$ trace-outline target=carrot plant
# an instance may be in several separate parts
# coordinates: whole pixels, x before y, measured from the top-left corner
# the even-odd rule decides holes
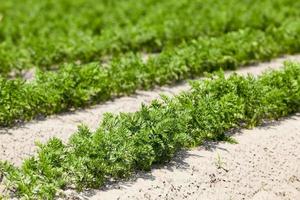
[[[0,163],[0,171],[7,182],[8,188],[14,192],[17,197],[25,197],[31,199],[53,199],[60,189],[74,188],[80,191],[89,188],[98,188],[110,180],[117,180],[127,178],[137,170],[150,170],[152,165],[156,163],[167,163],[179,150],[200,145],[207,140],[219,141],[228,139],[226,132],[234,128],[240,128],[257,126],[265,120],[276,119],[300,111],[300,64],[286,63],[283,70],[266,72],[257,79],[250,75],[245,77],[235,74],[226,79],[222,72],[215,73],[204,80],[191,82],[191,90],[172,98],[164,97],[160,100],[154,100],[149,106],[143,105],[136,113],[123,113],[116,115],[107,113],[97,130],[93,132],[83,125],[78,130],[65,145],[60,139],[54,138],[45,144],[40,144],[38,154],[25,160],[19,169],[6,162]]]
[[[43,69],[50,69],[61,63],[74,63],[79,60],[83,63],[100,60],[106,55],[119,54],[123,52],[159,52],[166,48],[171,48],[183,42],[187,42],[202,36],[220,36],[224,34],[246,28],[264,31],[271,27],[278,27],[291,21],[297,21],[299,17],[300,2],[293,0],[254,0],[250,1],[244,0],[170,0],[166,1],[148,0],[121,0],[75,0],[62,0],[58,1],[50,0],[25,0],[21,2],[17,0],[1,1],[0,10],[0,73],[4,76],[10,75],[11,70],[15,73],[29,67],[37,66]]]
[[[138,89],[148,89],[158,85],[162,85],[171,84],[178,81],[193,77],[201,76],[205,72],[209,72],[220,69],[235,69],[241,66],[260,61],[267,60],[285,53],[294,53],[300,51],[300,40],[299,35],[300,27],[300,23],[295,21],[278,28],[273,28],[266,31],[254,31],[250,29],[241,30],[218,37],[204,37],[181,45],[177,48],[166,50],[157,56],[152,56],[146,63],[142,61],[142,55],[130,53],[125,56],[115,58],[107,65],[100,65],[96,63],[92,63],[87,65],[77,65],[67,64],[61,67],[58,71],[52,72],[47,72],[39,71],[35,80],[29,83],[21,80],[11,80],[0,78],[0,126],[10,126],[20,121],[29,120],[41,116],[45,116],[65,111],[74,108],[88,106],[114,97],[133,93]]]

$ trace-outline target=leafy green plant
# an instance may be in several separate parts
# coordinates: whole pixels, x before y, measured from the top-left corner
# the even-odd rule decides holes
[[[168,162],[179,150],[199,145],[208,140],[219,141],[228,139],[226,132],[237,127],[252,127],[260,124],[265,120],[275,119],[300,111],[300,64],[286,63],[283,70],[267,72],[257,79],[250,75],[245,77],[234,74],[227,79],[221,71],[211,75],[205,80],[191,82],[191,90],[183,93],[173,98],[164,97],[160,100],[154,100],[149,106],[143,105],[136,113],[122,113],[118,115],[106,114],[98,129],[93,133],[86,126],[81,126],[76,133],[72,136],[67,144],[63,144],[61,140],[54,138],[45,144],[40,144],[37,155],[25,160],[21,168],[17,168],[4,161],[0,165],[0,170],[8,183],[9,187],[19,197],[53,199],[60,189],[73,188],[80,190],[87,188],[97,188],[101,186],[108,180],[117,180],[127,178],[136,170],[149,170],[153,164]]]
[[[138,89],[149,89],[157,85],[171,84],[178,81],[193,77],[200,76],[205,72],[209,72],[220,69],[235,69],[242,65],[246,65],[252,63],[263,60],[267,60],[285,53],[292,53],[299,52],[300,48],[300,41],[299,37],[300,23],[296,21],[278,28],[273,28],[267,31],[254,31],[250,29],[241,30],[218,37],[204,37],[163,52],[157,56],[151,56],[147,62],[142,62],[142,55],[132,53],[113,59],[108,65],[100,65],[96,63],[92,63],[87,65],[78,65],[66,64],[57,71],[53,72],[47,72],[39,71],[35,80],[31,82],[27,82],[20,80],[11,80],[0,78],[0,126],[8,126],[20,121],[28,120],[42,115],[43,116],[61,112],[78,107],[84,107],[119,96],[126,95],[133,93]]]
[[[242,29],[249,28],[253,30],[265,31],[273,27],[278,27],[298,20],[300,5],[299,1],[285,0],[254,0],[250,1],[244,0],[228,0],[224,1],[218,0],[170,0],[166,1],[148,0],[126,0],[122,1],[116,0],[62,0],[58,1],[48,0],[25,0],[21,2],[17,0],[3,1],[0,6],[0,66],[0,73],[4,76],[9,76],[10,72],[19,73],[26,69],[36,66],[42,69],[51,69],[62,63],[74,63],[78,61],[85,63],[102,60],[108,55],[117,55],[126,52],[160,52],[166,48],[172,48],[184,42],[188,42],[203,36],[219,36]]]

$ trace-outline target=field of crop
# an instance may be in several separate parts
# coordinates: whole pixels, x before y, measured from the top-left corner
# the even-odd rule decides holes
[[[300,2],[291,0],[253,1],[245,0],[241,1],[235,0],[226,0],[226,3],[218,0],[179,0],[162,1],[150,0],[144,0],[137,2],[133,0],[111,1],[103,0],[99,1],[95,0],[79,1],[63,0],[58,3],[53,0],[40,1],[36,0],[26,0],[20,4],[18,0],[10,0],[0,4],[0,52],[1,74],[8,75],[13,69],[18,75],[24,68],[37,67],[44,69],[56,68],[61,63],[67,62],[76,63],[85,63],[93,61],[98,61],[112,55],[128,52],[159,52],[167,48],[171,48],[183,42],[192,40],[204,36],[218,36],[241,29],[249,28],[255,30],[266,30],[283,26],[297,20],[299,15]]]
[[[137,1],[131,0],[63,0],[59,1],[49,0],[25,0],[21,3],[16,0],[11,0],[0,3],[0,127],[7,129],[17,127],[32,120],[40,120],[52,115],[82,109],[120,97],[133,94],[140,90],[150,90],[159,86],[173,85],[181,81],[206,76],[205,80],[191,82],[191,89],[179,95],[155,100],[149,105],[142,105],[138,112],[115,114],[107,113],[96,131],[92,131],[83,124],[67,143],[55,137],[45,144],[39,144],[39,151],[25,160],[20,168],[6,161],[0,161],[0,180],[5,182],[7,191],[13,196],[28,199],[54,199],[63,189],[74,188],[80,191],[91,188],[98,188],[110,180],[125,179],[138,170],[150,170],[153,164],[169,162],[179,150],[197,146],[206,141],[221,141],[236,142],[224,133],[236,128],[247,128],[259,125],[266,120],[271,120],[299,112],[300,108],[300,63],[282,63],[283,69],[267,72],[259,77],[232,75],[226,79],[222,70],[236,70],[242,67],[285,55],[300,53],[300,1],[288,0],[173,0],[166,1],[146,0]],[[32,75],[29,79],[24,76],[28,73]]]

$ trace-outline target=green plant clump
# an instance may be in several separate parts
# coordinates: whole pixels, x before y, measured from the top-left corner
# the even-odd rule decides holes
[[[300,51],[300,37],[299,39],[300,26],[300,22],[293,22],[279,28],[271,29],[267,31],[255,31],[247,29],[229,33],[223,36],[214,38],[209,37],[196,40],[179,46],[178,48],[167,50],[156,56],[151,57],[147,62],[143,62],[142,56],[134,54],[129,54],[123,57],[117,58],[107,65],[100,65],[96,63],[80,66],[70,65],[66,65],[56,72],[38,72],[36,79],[31,82],[26,82],[18,79],[12,80],[0,78],[0,126],[8,126],[20,121],[29,120],[36,117],[48,115],[61,112],[75,108],[88,106],[114,97],[133,93],[138,89],[149,89],[156,85],[160,85],[171,84],[177,81],[199,76],[206,72],[210,72],[221,68],[225,70],[230,69],[235,69],[242,65],[248,64],[263,60],[267,60],[285,53],[294,53]]]
[[[190,41],[202,36],[220,36],[224,34],[246,28],[263,31],[270,27],[278,27],[289,21],[297,21],[300,16],[300,2],[296,0],[225,0],[170,0],[166,1],[148,0],[62,0],[58,1],[52,0],[11,0],[0,2],[0,74],[6,76],[12,72],[17,73],[25,68],[30,68],[34,66],[45,69],[55,68],[60,63],[74,63],[78,61],[85,63],[102,60],[105,56],[114,55],[129,51],[138,52],[159,52],[166,47],[173,47],[185,41]]]
[[[245,77],[235,74],[225,78],[222,72],[211,75],[205,80],[191,82],[191,90],[183,93],[173,98],[164,97],[160,100],[155,100],[148,106],[143,105],[140,110],[134,113],[123,113],[116,115],[107,113],[96,132],[91,132],[86,126],[81,126],[76,133],[72,136],[67,144],[63,144],[60,139],[54,138],[44,145],[40,144],[38,154],[24,161],[22,167],[17,168],[7,163],[1,163],[0,172],[8,182],[8,187],[13,190],[18,197],[52,199],[59,189],[74,188],[81,190],[87,188],[99,188],[108,180],[116,180],[128,177],[136,170],[149,170],[153,164],[168,162],[178,150],[200,145],[207,140],[229,140],[225,133],[233,128],[250,127],[256,126],[266,120],[275,119],[300,111],[300,64],[286,63],[283,70],[267,72],[257,78],[250,75]]]

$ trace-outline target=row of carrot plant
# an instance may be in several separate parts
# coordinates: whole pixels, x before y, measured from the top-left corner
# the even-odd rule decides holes
[[[265,73],[257,78],[250,76],[244,77],[235,74],[226,79],[222,72],[215,73],[204,80],[191,82],[191,90],[174,97],[164,97],[160,100],[155,100],[149,106],[143,105],[136,113],[123,113],[116,115],[107,113],[96,132],[91,132],[86,126],[81,126],[65,145],[60,139],[54,138],[44,144],[40,144],[38,154],[25,160],[19,169],[6,162],[0,162],[0,177],[3,176],[9,190],[19,197],[24,197],[30,199],[53,199],[60,189],[75,188],[79,190],[90,188],[98,188],[108,181],[126,178],[137,170],[149,170],[153,164],[167,162],[181,149],[197,146],[208,140],[220,141],[218,140],[232,141],[226,132],[234,128],[251,127],[261,124],[265,120],[275,119],[300,111],[300,64],[286,63],[284,69]]]
[[[112,55],[130,51],[137,52],[159,52],[166,48],[171,48],[185,41],[189,41],[204,36],[219,36],[234,31],[247,28],[263,31],[272,27],[278,27],[290,21],[297,21],[300,16],[300,2],[293,0],[225,0],[170,0],[166,1],[148,0],[109,0],[62,0],[58,1],[50,0],[25,0],[21,2],[17,0],[1,1],[0,8],[0,73],[4,76],[15,74],[26,68],[37,66],[44,69],[55,68],[60,63],[74,63],[79,61],[83,63],[104,59],[106,55]]]
[[[184,79],[196,77],[201,75],[205,72],[210,72],[221,68],[225,70],[230,69],[235,69],[241,66],[264,60],[268,60],[279,55],[295,53],[300,51],[300,22],[294,21],[277,28],[273,28],[263,31],[249,29],[245,29],[230,33],[217,37],[205,37],[182,44],[175,48],[167,49],[161,53],[155,56],[151,56],[145,63],[143,60],[143,55],[130,53],[126,55],[114,59],[107,64],[103,65],[96,63],[80,66],[69,64],[62,66],[58,71],[52,72],[38,72],[36,79],[31,82],[27,82],[17,79],[11,80],[0,77],[0,126],[9,126],[18,122],[65,111],[75,108],[87,106],[119,96],[133,93],[138,89],[148,89],[158,85],[170,84]]]

